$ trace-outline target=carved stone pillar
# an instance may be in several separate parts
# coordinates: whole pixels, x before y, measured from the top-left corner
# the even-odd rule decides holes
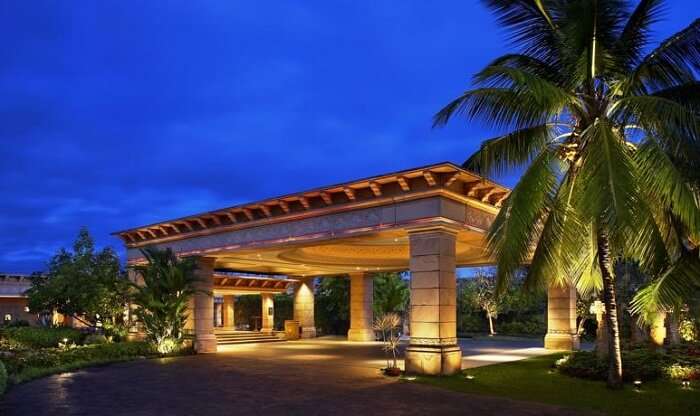
[[[274,329],[274,306],[273,295],[270,293],[262,293],[261,296],[262,300],[261,323],[262,326],[261,331],[264,332],[272,332]]]
[[[546,349],[560,350],[578,350],[580,345],[576,322],[577,318],[576,307],[576,291],[575,287],[567,286],[568,287],[551,286],[548,290],[547,323],[547,333],[544,340],[544,345]]]
[[[456,339],[456,282],[455,269],[456,235],[452,232],[441,229],[431,229],[411,232],[409,236],[410,247],[411,301],[410,326],[411,330],[410,345],[406,350],[405,359],[406,372],[433,375],[450,375],[461,371],[461,351]]]
[[[194,300],[195,314],[194,318],[195,340],[195,351],[198,353],[212,353],[217,351],[217,342],[214,331],[213,274],[215,259],[213,258],[201,257],[197,260],[198,266],[195,272],[197,279],[195,285],[196,292],[194,296]]]
[[[235,299],[234,295],[223,295],[223,327],[227,329],[235,329],[235,312],[234,314],[235,306]]]
[[[595,348],[598,356],[603,357],[607,355],[608,349],[608,332],[606,320],[604,315],[605,311],[604,305],[601,301],[597,300],[593,302],[590,308],[591,313],[595,315],[597,324]]]
[[[294,320],[298,321],[301,328],[301,338],[312,338],[316,336],[315,320],[314,315],[314,300],[313,277],[294,277],[299,280],[299,282],[295,290],[294,299]]]
[[[373,279],[371,275],[366,273],[361,272],[349,274],[350,278],[350,327],[348,333],[348,340],[358,342],[371,341],[375,340],[374,332],[372,328],[373,318]]]

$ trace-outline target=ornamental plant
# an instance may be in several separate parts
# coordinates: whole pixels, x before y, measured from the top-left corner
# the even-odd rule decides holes
[[[183,331],[187,316],[188,301],[195,292],[194,286],[196,278],[194,272],[196,265],[192,258],[180,259],[169,249],[163,250],[149,248],[141,250],[148,263],[145,265],[133,267],[140,276],[142,281],[132,283],[132,304],[137,306],[135,313],[142,324],[148,340],[153,343],[159,353],[165,354],[175,351],[181,346],[183,339]]]
[[[653,309],[682,294],[700,279],[700,261],[696,252],[700,236],[700,208],[698,204],[698,173],[700,169],[700,84],[695,77],[700,69],[700,19],[657,45],[652,45],[651,28],[662,17],[663,0],[644,0],[633,3],[622,0],[483,0],[509,34],[514,52],[498,57],[473,77],[473,85],[436,114],[434,124],[441,127],[457,115],[470,120],[480,120],[503,133],[482,143],[480,148],[463,164],[466,168],[488,176],[516,169],[524,172],[504,204],[487,234],[488,252],[497,262],[499,288],[507,287],[523,264],[530,263],[525,283],[533,288],[573,284],[583,291],[601,290],[606,312],[609,343],[608,386],[622,387],[623,372],[613,264],[621,258],[636,261],[648,276],[661,276],[643,303]]]
[[[400,337],[398,333],[398,329],[401,323],[401,317],[396,313],[387,313],[376,318],[373,324],[373,329],[381,333],[383,345],[383,349],[387,358],[387,370],[398,368],[397,359]]]

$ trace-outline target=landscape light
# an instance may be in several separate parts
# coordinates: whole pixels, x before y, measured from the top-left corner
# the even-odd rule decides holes
[[[683,379],[681,382],[681,386],[686,389],[690,388],[690,380],[688,379]]]
[[[68,339],[67,338],[63,338],[63,340],[62,340],[65,345],[68,341]]]
[[[633,382],[635,390],[637,390],[637,391],[641,389],[642,381],[640,380],[636,380]]]
[[[468,380],[472,380],[476,377],[470,374],[466,374],[464,378]]]
[[[413,381],[417,379],[416,378],[415,376],[411,376],[409,377],[405,377],[405,379],[409,381]]]

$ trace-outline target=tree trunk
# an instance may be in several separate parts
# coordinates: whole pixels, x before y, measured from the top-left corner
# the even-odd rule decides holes
[[[677,311],[672,311],[667,318],[667,338],[670,346],[674,346],[679,345],[681,341],[679,329],[679,315]]]
[[[494,331],[492,315],[489,313],[487,313],[488,320],[489,322],[490,334],[491,336],[495,335],[495,331]]]
[[[609,240],[606,232],[599,229],[597,238],[598,252],[598,259],[603,282],[603,300],[606,312],[605,316],[608,332],[608,387],[617,389],[622,388],[622,363],[618,320],[614,277],[612,273],[612,261],[610,257]]]

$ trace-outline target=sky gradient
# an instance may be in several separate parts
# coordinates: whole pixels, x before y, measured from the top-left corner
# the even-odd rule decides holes
[[[460,163],[484,140],[498,133],[487,126],[456,121],[445,129],[431,130],[431,117],[440,107],[469,86],[470,76],[509,48],[490,13],[477,1],[307,1],[303,2],[171,1],[112,1],[84,2],[32,1],[5,1],[0,4],[0,34],[6,45],[0,51],[0,237],[0,272],[31,272],[45,269],[46,261],[61,247],[70,246],[81,227],[87,226],[99,246],[110,245],[123,253],[120,241],[109,233],[120,229],[349,180],[444,161]],[[656,26],[659,40],[687,26],[700,11],[695,1],[669,1],[665,20]],[[518,179],[516,174],[496,179],[510,187]]]

